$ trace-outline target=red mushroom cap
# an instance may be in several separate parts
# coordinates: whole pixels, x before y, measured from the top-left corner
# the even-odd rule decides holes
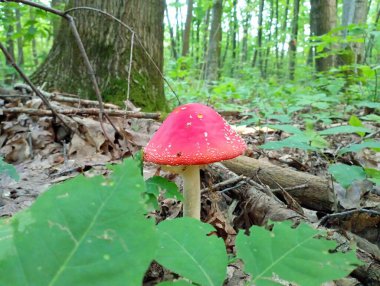
[[[200,165],[234,158],[242,154],[246,148],[245,142],[217,112],[211,108],[202,104],[194,103],[190,103],[178,107],[174,109],[151,139],[144,151],[144,160],[163,165]]]

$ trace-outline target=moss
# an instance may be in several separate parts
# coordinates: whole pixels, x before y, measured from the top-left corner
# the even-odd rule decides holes
[[[166,111],[166,101],[164,95],[160,95],[157,91],[154,90],[155,86],[154,82],[148,81],[147,78],[135,73],[131,79],[130,94],[130,99],[136,106],[141,107],[143,111]],[[127,98],[128,83],[127,79],[116,78],[110,80],[107,84],[106,90],[105,88],[102,93],[104,101],[113,103],[118,105],[124,108],[124,102]]]

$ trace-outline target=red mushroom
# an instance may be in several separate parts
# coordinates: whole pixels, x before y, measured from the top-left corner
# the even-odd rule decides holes
[[[145,161],[151,162],[162,165],[181,166],[175,169],[182,175],[184,184],[183,191],[184,196],[183,209],[184,216],[189,216],[200,220],[200,177],[199,173],[200,165],[231,159],[242,154],[246,148],[246,144],[243,140],[219,114],[211,108],[202,104],[194,103],[190,103],[178,107],[174,109],[151,139],[144,151],[144,157]]]

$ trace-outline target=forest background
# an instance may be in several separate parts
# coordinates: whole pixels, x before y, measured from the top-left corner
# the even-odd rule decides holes
[[[285,224],[275,226],[276,235],[251,225],[264,225],[270,220],[295,220],[317,222],[331,228],[338,227],[346,234],[351,232],[364,238],[366,243],[359,239],[358,254],[364,249],[371,255],[364,259],[366,265],[357,268],[349,279],[355,278],[366,285],[379,285],[378,265],[379,227],[379,112],[378,72],[380,67],[380,2],[372,0],[269,0],[167,0],[92,1],[88,0],[48,1],[24,1],[30,5],[22,5],[16,1],[0,1],[0,40],[15,62],[2,58],[0,64],[1,106],[1,151],[0,170],[20,183],[9,184],[0,177],[0,183],[6,203],[0,209],[9,219],[0,220],[0,265],[0,278],[12,285],[26,285],[22,279],[34,281],[39,285],[68,285],[79,279],[100,284],[99,277],[118,281],[112,285],[123,285],[125,279],[132,279],[139,286],[143,279],[169,280],[171,276],[150,277],[146,272],[153,260],[199,285],[221,285],[226,277],[226,266],[236,262],[227,260],[226,249],[231,250],[236,246],[250,276],[264,284],[273,273],[282,273],[285,279],[303,284],[306,278],[316,279],[312,285],[344,277],[360,264],[352,251],[334,256],[325,254],[334,247],[328,240],[313,240],[301,247],[300,256],[320,259],[313,267],[291,254],[277,268],[277,263],[262,264],[270,251],[281,254],[286,241],[292,249],[298,248],[301,234],[301,244],[318,234],[304,225],[293,231]],[[165,214],[162,198],[177,202],[181,196],[173,182],[157,176],[157,167],[144,165],[144,171],[153,176],[145,181],[142,175],[142,164],[137,151],[144,147],[159,124],[152,120],[121,117],[120,133],[105,132],[101,115],[99,123],[91,116],[79,118],[78,132],[67,142],[53,121],[47,126],[42,119],[40,128],[30,128],[36,116],[19,116],[21,104],[41,106],[41,102],[12,98],[12,92],[26,92],[15,66],[19,66],[41,90],[85,99],[100,100],[91,76],[95,76],[103,101],[115,103],[124,109],[129,100],[144,111],[160,111],[163,115],[181,102],[200,102],[212,105],[231,122],[241,126],[236,127],[249,147],[242,158],[247,161],[248,183],[265,192],[257,192],[265,201],[260,208],[250,192],[244,192],[245,185],[235,184],[219,193],[249,194],[229,201],[237,202],[234,213],[221,213],[213,203],[203,220],[211,223],[223,239],[205,235],[211,231],[210,225],[173,218],[180,215],[180,204],[171,204]],[[134,245],[132,255],[125,252],[122,243],[109,237],[108,226],[94,224],[100,214],[116,218],[112,227],[122,239]],[[84,275],[70,266],[94,253],[93,261],[104,262]],[[78,48],[69,19],[75,20],[78,33],[95,72],[89,71]],[[200,255],[190,261],[173,254],[181,252],[167,234],[181,242],[180,246]],[[33,7],[33,3],[47,5],[59,11],[69,10],[70,19]],[[249,238],[239,229],[263,231],[263,236],[247,248]],[[214,179],[227,173],[225,168],[214,173],[209,169],[204,171],[203,186],[209,188],[208,171]],[[284,166],[266,181],[258,176],[274,166],[267,161]],[[119,166],[110,167],[113,175],[103,163],[136,154]],[[268,203],[268,186],[283,198],[274,204]],[[242,266],[229,265],[228,270],[237,269],[229,282],[234,285],[233,276],[251,278],[242,273]],[[102,175],[93,177],[85,170],[92,169],[99,163]],[[35,249],[46,250],[43,268],[37,265],[41,255]],[[50,249],[57,249],[65,244],[60,260]],[[75,118],[85,109],[79,99],[79,107],[74,110]],[[157,224],[143,216],[152,210]],[[310,186],[321,181],[324,187],[320,192]],[[179,236],[190,231],[196,233],[190,240]],[[288,178],[298,178],[301,183],[286,185]],[[105,205],[102,197],[103,191],[112,194]],[[230,163],[226,160],[223,165],[242,176]],[[89,252],[86,243],[92,239],[101,244],[94,244]],[[102,184],[108,179],[117,181],[121,178],[121,184]],[[56,216],[56,227],[51,227],[50,218]],[[40,196],[49,183],[53,189]],[[56,182],[54,172],[65,175]],[[66,173],[73,177],[81,173],[75,180],[67,180]],[[180,269],[181,265],[197,266],[192,269]],[[217,192],[206,192],[205,196],[212,194],[225,198]],[[257,273],[256,260],[264,270]],[[34,274],[44,268],[46,276]],[[278,219],[276,211],[287,211]],[[87,216],[80,215],[88,210],[95,211]],[[54,234],[57,239],[41,240]],[[347,249],[352,249],[350,240],[346,240]],[[33,109],[34,114],[49,110]],[[210,258],[212,263],[204,260],[203,253]],[[289,264],[297,272],[289,273]],[[70,198],[65,193],[75,189]],[[25,226],[26,231],[20,231],[19,224]],[[322,272],[319,265],[329,265]],[[70,200],[61,204],[61,197]],[[160,116],[156,113],[142,113],[148,115]],[[345,227],[339,221],[349,221]],[[78,244],[76,236],[84,238]],[[67,169],[70,160],[74,167]],[[263,259],[256,259],[259,252]],[[121,260],[109,260],[117,256]]]
[[[148,21],[146,14],[135,22],[156,23],[159,27],[164,20],[165,29],[161,40],[159,32],[156,40],[164,42],[164,60],[148,49],[155,44],[143,39],[143,43],[159,67],[163,66],[163,72],[171,88],[165,85],[167,103],[163,98],[163,90],[154,95],[157,100],[150,101],[149,90],[139,91],[133,85],[136,79],[132,78],[130,96],[135,103],[147,110],[164,109],[178,104],[173,92],[184,102],[199,101],[208,102],[216,107],[249,111],[259,107],[261,113],[289,115],[288,107],[297,106],[302,95],[316,95],[328,103],[332,97],[341,102],[347,103],[357,99],[375,102],[378,98],[378,72],[380,57],[380,36],[379,27],[380,3],[376,1],[338,1],[334,0],[312,1],[289,0],[253,1],[249,0],[187,1],[148,1],[140,6],[132,1],[130,9],[154,9],[160,16]],[[73,78],[69,71],[61,71],[60,76],[69,80],[59,82],[54,85],[48,75],[38,75],[36,68],[45,62],[59,29],[60,17],[31,7],[14,3],[1,4],[1,38],[16,61],[36,82],[49,88],[78,94],[84,98],[95,98],[91,84],[71,87],[67,82]],[[121,76],[116,88],[110,84],[102,84],[104,99],[122,105],[127,96],[127,78]],[[3,85],[10,85],[19,80],[14,69],[3,60],[0,67],[0,78]],[[56,8],[64,9],[67,1],[40,1]],[[101,78],[113,73],[106,69],[97,69],[97,77]],[[150,77],[154,85],[163,85],[162,79],[154,82],[156,75]],[[98,21],[92,29],[103,32]],[[86,6],[86,1],[77,1],[76,6]],[[97,67],[97,59],[91,59],[90,51],[90,61]],[[86,48],[92,50],[91,44],[87,42]],[[107,19],[104,26],[113,20]],[[108,9],[118,9],[116,5]]]

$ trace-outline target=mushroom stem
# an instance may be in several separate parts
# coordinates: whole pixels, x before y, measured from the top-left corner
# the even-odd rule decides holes
[[[183,190],[184,199],[183,206],[183,216],[190,217],[200,220],[200,206],[201,202],[200,187],[200,167],[197,165],[188,165],[182,173],[184,187]]]

